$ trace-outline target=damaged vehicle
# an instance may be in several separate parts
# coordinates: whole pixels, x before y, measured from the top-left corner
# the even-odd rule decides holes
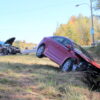
[[[50,37],[46,37],[42,40],[38,46],[36,53],[36,56],[40,58],[45,57],[43,56],[47,57],[59,65],[61,70],[64,72],[69,71],[81,70],[82,71],[88,70],[89,68],[94,69],[100,70],[100,65],[96,63],[89,53],[80,46],[77,44],[72,40],[68,38],[60,36],[54,36]]]
[[[12,45],[15,40],[15,37],[13,37],[4,42],[0,41],[0,55],[4,55],[15,54],[20,53],[20,49],[19,48]]]

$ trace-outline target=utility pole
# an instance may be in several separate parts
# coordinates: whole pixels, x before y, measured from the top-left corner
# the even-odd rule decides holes
[[[94,29],[93,16],[93,11],[92,0],[90,0],[90,4],[91,16],[91,26],[90,33],[92,37],[92,44],[90,45],[95,46],[94,33]]]
[[[93,46],[95,46],[94,33],[94,29],[93,16],[93,11],[92,0],[90,0],[90,5],[86,3],[78,4],[74,6],[78,7],[82,5],[87,5],[91,8],[90,9],[91,14],[90,12],[91,16],[91,25],[90,32],[92,40],[91,46],[95,47]]]

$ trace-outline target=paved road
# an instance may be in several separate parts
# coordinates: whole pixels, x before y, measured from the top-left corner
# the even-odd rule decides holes
[[[21,50],[21,53],[24,54],[36,53],[36,49],[24,49],[26,50]]]

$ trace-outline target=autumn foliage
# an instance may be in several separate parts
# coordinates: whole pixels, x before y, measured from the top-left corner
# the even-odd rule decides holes
[[[90,18],[80,15],[77,17],[73,16],[69,19],[68,23],[64,24],[60,24],[58,28],[57,26],[56,33],[55,31],[54,35],[63,36],[65,36],[72,39],[73,40],[77,43],[81,44],[82,45],[90,45],[92,40],[91,39],[90,29],[91,27],[91,22]],[[100,26],[99,28],[100,24],[100,21],[96,18],[94,18],[94,25],[95,35],[95,39],[96,41],[100,39]]]

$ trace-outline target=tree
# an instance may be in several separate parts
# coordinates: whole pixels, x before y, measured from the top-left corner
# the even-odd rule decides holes
[[[26,47],[30,49],[33,49],[34,46],[35,48],[37,44],[31,43],[24,42],[26,41],[24,40],[22,41],[16,41],[14,42],[14,46],[19,47],[21,49],[25,49]]]
[[[72,16],[69,20],[67,24],[62,24],[57,28],[55,33],[53,34],[56,35],[61,36],[65,36],[72,39],[73,40],[77,43],[80,43],[82,45],[87,45],[91,44],[91,40],[90,29],[91,22],[90,18],[80,15],[78,17]],[[99,28],[100,24],[100,21],[96,18],[94,18],[94,22],[95,34],[95,40],[96,40],[100,39],[100,26]]]
[[[94,18],[94,23],[95,35],[96,40],[100,40],[100,19],[95,17]]]

